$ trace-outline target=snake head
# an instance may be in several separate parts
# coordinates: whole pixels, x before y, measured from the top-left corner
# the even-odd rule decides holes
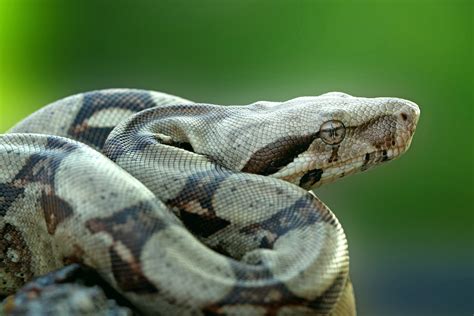
[[[418,106],[413,102],[398,98],[360,98],[337,92],[332,92],[316,97],[302,97],[282,103],[278,107],[287,108],[287,112],[281,112],[282,121],[286,124],[285,128],[275,128],[276,131],[284,129],[287,134],[285,141],[273,142],[272,145],[279,144],[280,148],[273,151],[287,154],[286,164],[271,172],[271,176],[294,183],[306,189],[310,189],[359,171],[364,171],[379,164],[395,159],[407,150],[410,146],[420,113]],[[297,123],[292,117],[291,112],[296,110],[299,114]],[[252,163],[250,167],[256,165]]]

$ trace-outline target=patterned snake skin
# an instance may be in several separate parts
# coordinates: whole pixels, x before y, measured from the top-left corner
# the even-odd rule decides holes
[[[258,102],[244,106],[225,106],[201,104],[158,92],[126,89],[112,89],[79,94],[58,101],[32,114],[0,137],[0,296],[11,295],[33,278],[76,262],[93,269],[142,314],[177,315],[356,315],[351,282],[348,277],[349,261],[346,237],[336,217],[319,199],[307,190],[396,158],[409,147],[419,116],[417,104],[399,98],[360,98],[336,92],[314,97],[302,97],[283,102]]]

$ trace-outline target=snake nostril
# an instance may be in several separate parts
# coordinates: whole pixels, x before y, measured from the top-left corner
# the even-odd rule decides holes
[[[404,112],[403,111],[400,115],[405,122],[408,118],[408,115]]]

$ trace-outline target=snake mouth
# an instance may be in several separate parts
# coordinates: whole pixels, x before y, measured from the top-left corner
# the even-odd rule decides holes
[[[395,147],[387,149],[378,150],[364,155],[363,164],[359,170],[364,171],[371,167],[383,162],[389,161],[397,158],[406,150],[406,146],[398,146],[400,147]],[[363,156],[359,156],[359,160],[360,158]]]
[[[390,161],[395,159],[405,152],[410,144],[403,144],[405,145],[388,148],[384,148],[370,152],[347,159],[341,160],[331,165],[322,166],[316,161],[301,165],[299,168],[273,174],[272,177],[278,178],[298,185],[306,189],[310,189],[318,187],[323,184],[330,183],[340,178],[362,171],[366,170],[381,163]]]
[[[399,146],[391,148],[383,149],[374,151],[348,159],[341,161],[336,164],[322,168],[322,172],[320,180],[314,183],[311,187],[317,187],[321,185],[335,181],[335,180],[360,171],[365,171],[384,162],[387,162],[395,159],[405,152],[408,146]]]

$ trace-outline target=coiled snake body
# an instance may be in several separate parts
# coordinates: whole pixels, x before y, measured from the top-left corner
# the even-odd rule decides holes
[[[349,262],[346,238],[337,219],[325,205],[307,190],[397,157],[410,145],[419,115],[419,108],[412,102],[396,98],[360,98],[334,92],[315,97],[302,97],[284,102],[258,102],[245,106],[224,106],[201,104],[158,92],[126,89],[115,89],[83,93],[60,100],[31,115],[0,137],[0,295],[10,295],[31,279],[72,263],[78,263],[92,268],[141,313],[171,315],[355,315],[352,286],[348,278]]]

